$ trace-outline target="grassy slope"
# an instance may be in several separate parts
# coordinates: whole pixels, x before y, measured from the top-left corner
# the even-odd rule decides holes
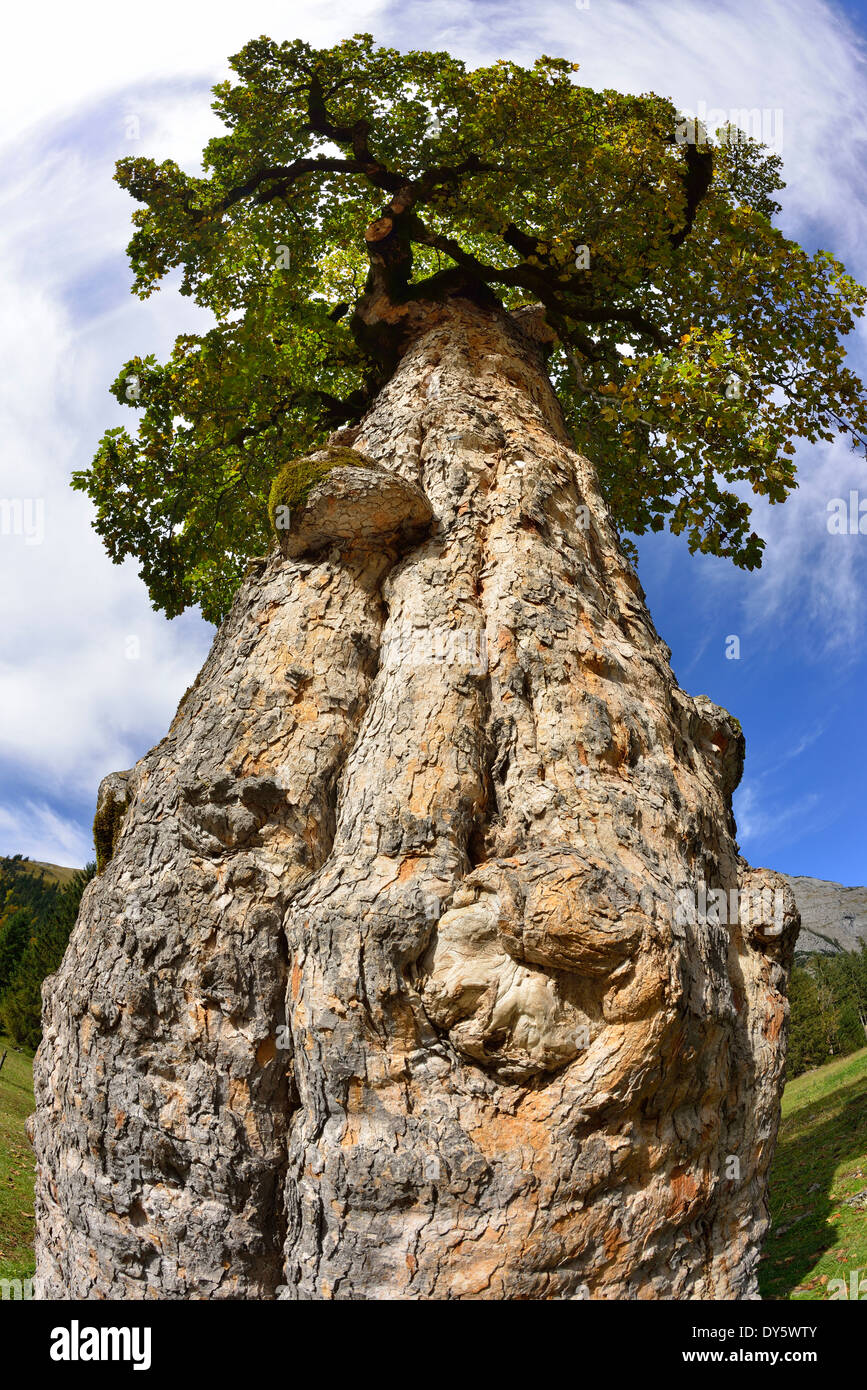
[[[77,871],[75,868],[38,861],[32,861],[32,864],[26,866],[35,874],[40,870],[44,870],[44,878],[47,883],[57,883],[62,886],[71,881]]]
[[[867,1188],[867,1053],[866,1049],[801,1076],[787,1086],[783,1102],[783,1119],[772,1172],[770,1201],[773,1224],[762,1261],[761,1288],[765,1299],[826,1299],[828,1279],[849,1278],[850,1269],[860,1269],[867,1279],[867,1210],[843,1206],[841,1199]],[[33,1107],[31,1055],[12,1051],[8,1039],[0,1039],[0,1051],[10,1048],[0,1076],[0,1278],[26,1278],[33,1272],[33,1157],[23,1126]]]
[[[34,1228],[33,1207],[34,1157],[23,1126],[33,1110],[32,1053],[14,1051],[12,1041],[0,1035],[0,1056],[8,1048],[8,1054],[0,1074],[0,1278],[25,1278],[32,1275],[34,1266],[33,1247]]]
[[[849,1279],[851,1270],[861,1270],[867,1279],[867,1208],[846,1207],[844,1199],[867,1189],[867,1048],[858,1052],[799,1076],[786,1087],[783,1100],[783,1118],[771,1175],[770,1196],[772,1227],[765,1245],[760,1278],[762,1296],[767,1299],[827,1300],[829,1279]]]

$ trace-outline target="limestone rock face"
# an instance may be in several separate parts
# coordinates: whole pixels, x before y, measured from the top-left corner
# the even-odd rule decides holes
[[[791,887],[801,916],[802,928],[797,944],[798,951],[833,955],[839,951],[857,951],[862,941],[867,941],[867,887],[841,885],[837,883],[802,876],[794,877],[786,876]]]
[[[678,690],[635,574],[621,553],[591,463],[573,450],[543,365],[542,344],[501,313],[457,301],[432,307],[368,417],[340,438],[384,469],[381,496],[411,498],[420,532],[394,545],[361,526],[338,545],[273,554],[252,569],[168,735],[123,782],[129,798],[109,863],[88,888],[64,964],[45,986],[44,1039],[37,1058],[38,1290],[47,1298],[484,1299],[753,1298],[782,1080],[787,1017],[785,990],[798,920],[788,886],[739,859],[730,800],[744,761],[741,729],[726,712]],[[327,516],[327,488],[314,503]]]

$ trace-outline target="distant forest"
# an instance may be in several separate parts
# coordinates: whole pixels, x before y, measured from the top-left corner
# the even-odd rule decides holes
[[[786,1071],[789,1080],[807,1070],[864,1047],[867,1042],[867,943],[862,942],[859,950],[828,955],[812,955],[798,960],[792,971],[789,987],[791,1019]]]
[[[83,891],[95,872],[93,863],[75,873],[69,882],[62,885],[51,881],[41,866],[18,855],[0,859],[0,1029],[20,1046],[34,1050],[40,1040],[41,982],[59,966],[76,919]]]

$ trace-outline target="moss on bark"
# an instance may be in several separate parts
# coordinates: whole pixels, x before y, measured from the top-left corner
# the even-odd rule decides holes
[[[110,797],[105,800],[102,806],[98,806],[93,825],[93,834],[96,858],[97,873],[102,875],[113,856],[115,847],[120,834],[121,826],[129,804],[129,798]]]
[[[288,508],[290,519],[293,512],[303,508],[314,486],[334,468],[342,466],[370,466],[371,461],[351,448],[331,445],[327,450],[318,451],[328,456],[323,458],[302,457],[293,460],[284,465],[274,477],[269,494],[268,511],[270,524],[275,533],[287,529],[286,525],[278,525],[278,509]]]

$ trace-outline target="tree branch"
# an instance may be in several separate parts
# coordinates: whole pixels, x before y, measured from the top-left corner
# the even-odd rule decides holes
[[[366,118],[360,118],[351,125],[341,125],[333,123],[327,111],[321,80],[317,74],[313,72],[308,93],[308,123],[311,133],[322,135],[338,144],[349,145],[352,149],[355,160],[374,186],[393,193],[399,192],[409,182],[405,177],[391,172],[370,150],[368,140],[370,125]]]
[[[677,232],[671,235],[671,242],[674,247],[679,247],[690,233],[694,224],[696,213],[709,188],[713,178],[713,154],[711,148],[700,150],[695,143],[687,143],[685,150],[685,165],[683,180],[687,200],[686,217],[683,227]]]
[[[367,173],[366,169],[356,161],[336,157],[319,156],[300,158],[287,166],[274,166],[260,170],[230,192],[216,206],[215,211],[222,213],[245,198],[256,193],[263,183],[276,180],[275,187],[256,197],[255,201],[264,203],[282,195],[296,181],[309,173],[328,172]],[[200,210],[198,216],[205,216],[204,212]]]
[[[576,312],[575,317],[582,323],[622,323],[634,328],[639,332],[651,339],[661,351],[669,351],[673,345],[669,339],[638,311],[627,307],[587,306]]]

